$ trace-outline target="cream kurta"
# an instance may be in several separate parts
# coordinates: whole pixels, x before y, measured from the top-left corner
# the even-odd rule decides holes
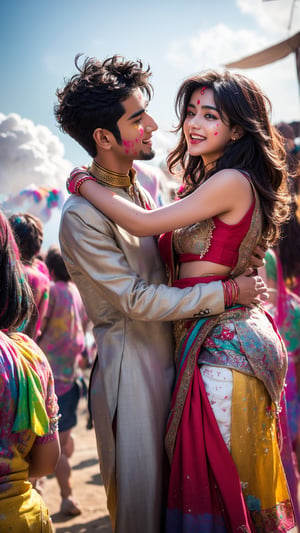
[[[187,318],[199,313],[218,314],[224,310],[223,290],[220,281],[185,289],[167,287],[164,270],[154,237],[138,238],[129,234],[106,217],[83,198],[74,196],[68,199],[63,208],[60,231],[60,242],[64,259],[73,280],[78,286],[89,317],[94,325],[94,333],[98,351],[98,357],[91,385],[91,398],[101,471],[107,495],[108,506],[115,533],[158,533],[160,529],[162,500],[164,441],[165,428],[174,376],[173,358],[174,352],[171,321],[181,318]],[[128,198],[125,190],[113,188],[114,191]],[[117,423],[115,437],[112,428],[112,421],[114,417]]]

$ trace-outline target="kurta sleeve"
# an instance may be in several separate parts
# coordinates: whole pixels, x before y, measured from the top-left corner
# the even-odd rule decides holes
[[[60,242],[63,256],[70,274],[81,292],[87,311],[95,300],[101,308],[101,300],[108,301],[114,309],[134,320],[149,321],[169,321],[196,316],[218,314],[224,311],[224,301],[222,285],[219,281],[183,289],[169,287],[163,282],[164,278],[161,273],[163,269],[157,248],[156,240],[152,237],[139,238],[131,235],[108,219],[81,197],[70,197],[64,207],[60,227]]]

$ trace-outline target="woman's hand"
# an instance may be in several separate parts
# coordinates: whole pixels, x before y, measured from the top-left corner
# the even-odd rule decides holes
[[[257,275],[253,275],[253,271],[250,267],[246,272],[239,276],[235,278],[235,280],[239,287],[239,295],[237,301],[237,303],[241,304],[248,307],[254,307],[254,306],[262,303],[262,300],[266,300],[269,298],[267,286],[266,285],[261,277]]]
[[[256,270],[264,265],[265,261],[264,260],[267,248],[262,240],[260,243],[255,248],[251,257],[251,266],[252,266],[254,270]]]

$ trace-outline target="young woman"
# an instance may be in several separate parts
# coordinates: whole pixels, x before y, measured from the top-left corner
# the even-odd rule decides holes
[[[143,209],[100,186],[97,182],[97,166],[93,163],[90,169],[92,176],[76,169],[69,181],[69,191],[81,194],[118,224],[135,235],[142,236],[162,234],[159,248],[169,270],[172,284],[180,288],[214,279],[223,281],[226,310],[221,316],[196,318],[175,323],[177,376],[166,434],[166,446],[171,465],[166,530],[173,533],[196,531],[214,532],[257,531],[262,532],[287,531],[294,526],[294,515],[280,453],[278,438],[278,418],[287,365],[286,350],[272,321],[259,306],[251,309],[237,306],[237,288],[233,278],[247,267],[256,244],[262,238],[270,245],[278,239],[278,226],[288,217],[288,200],[284,149],[279,136],[269,120],[270,102],[254,82],[241,75],[210,71],[190,78],[180,86],[176,101],[176,108],[179,121],[176,131],[181,133],[178,144],[168,158],[170,172],[182,169],[183,181],[179,201],[152,211]],[[129,145],[123,139],[125,152]]]
[[[29,476],[33,479],[52,474],[59,457],[58,426],[58,409],[57,400],[54,390],[54,380],[47,358],[32,339],[23,333],[17,331],[30,317],[34,304],[32,292],[24,277],[21,264],[18,258],[18,250],[9,224],[5,216],[0,212],[0,377],[0,529],[1,533],[53,532],[52,522],[46,506],[41,497],[29,481]]]
[[[37,217],[29,213],[18,213],[9,216],[9,222],[14,234],[19,250],[24,273],[29,284],[32,290],[36,306],[36,312],[30,321],[26,326],[26,330],[24,332],[35,340],[39,337],[41,325],[47,311],[49,299],[50,281],[49,274],[40,270],[41,262],[36,258],[41,249],[43,241],[43,225],[41,220]]]

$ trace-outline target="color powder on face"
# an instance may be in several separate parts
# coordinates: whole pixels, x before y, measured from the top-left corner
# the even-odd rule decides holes
[[[135,149],[134,144],[135,146],[135,141],[129,141],[123,140],[123,145],[125,148],[125,153],[130,154],[134,155],[133,156],[137,155],[137,151]]]
[[[214,132],[215,137],[217,134],[218,136],[218,132]]]
[[[201,95],[203,95],[205,90],[208,88],[204,86],[205,87],[202,87],[201,91]]]
[[[138,136],[133,140],[122,140],[123,145],[125,148],[125,153],[134,155],[135,157],[138,153],[138,152],[135,147],[136,144],[140,143],[140,142],[144,135],[144,129],[141,125],[137,125],[138,131]]]
[[[197,105],[200,105],[200,100],[201,99],[197,100]]]

